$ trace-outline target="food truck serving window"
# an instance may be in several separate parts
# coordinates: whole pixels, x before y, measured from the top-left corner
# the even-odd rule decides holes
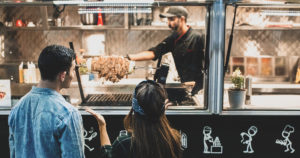
[[[267,5],[254,6],[256,5],[248,6],[242,5],[237,7],[234,35],[229,62],[224,81],[224,93],[223,110],[246,110],[250,109],[265,110],[300,110],[300,61],[298,47],[299,43],[300,9],[294,6],[286,7],[282,6],[270,7]],[[228,5],[226,14],[233,15],[234,11],[234,7]],[[231,27],[232,21],[227,18],[226,26]]]
[[[59,4],[39,8],[33,5],[25,5],[25,3],[15,4],[18,6],[0,6],[2,13],[5,27],[0,34],[1,65],[1,79],[11,79],[12,106],[40,80],[37,65],[37,58],[45,45],[58,44],[69,47],[71,41],[76,55],[77,69],[79,76],[74,78],[70,88],[63,89],[62,93],[68,101],[75,105],[84,106],[92,106],[96,109],[129,109],[132,101],[132,95],[136,85],[143,80],[154,80],[164,85],[169,99],[174,104],[168,109],[178,111],[182,109],[195,110],[207,110],[205,103],[207,85],[205,79],[208,59],[206,46],[207,32],[207,20],[209,16],[206,2],[196,2],[178,3],[184,6],[173,6],[167,2],[163,2],[158,5],[154,2],[153,4],[133,7],[129,6],[104,6],[99,9],[77,5],[76,4],[63,6]],[[152,52],[141,61],[135,55],[143,52]],[[27,49],[29,45],[35,46]]]

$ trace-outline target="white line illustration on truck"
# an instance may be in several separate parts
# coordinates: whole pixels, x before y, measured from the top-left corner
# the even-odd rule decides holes
[[[86,140],[90,141],[97,136],[97,132],[94,132],[94,128],[92,127],[91,126],[91,130],[87,132],[84,128],[84,140]],[[88,148],[89,151],[93,151],[95,149],[90,147],[85,143],[84,145],[87,149]],[[91,134],[88,138],[87,135],[89,134]]]
[[[213,137],[211,135],[212,131],[211,127],[207,126],[206,125],[203,129],[203,133],[204,137],[203,139],[204,149],[203,153],[208,154],[222,154],[223,152],[223,148],[220,141],[218,137],[217,136],[214,140]]]
[[[246,150],[242,151],[245,153],[254,153],[254,151],[252,147],[252,142],[253,138],[251,137],[255,136],[258,130],[256,126],[252,126],[249,128],[247,133],[245,132],[243,132],[240,134],[242,138],[241,143],[243,144],[247,144],[247,146]]]
[[[289,138],[291,133],[294,133],[295,130],[293,126],[289,125],[286,125],[283,131],[282,132],[282,136],[284,139],[285,140],[276,139],[275,143],[286,147],[286,150],[283,152],[287,152],[294,153],[295,151],[296,150],[292,147],[292,143]]]
[[[188,144],[187,146],[188,142],[187,144],[188,137],[187,139],[187,134],[180,130],[181,140],[181,148],[184,150],[188,148]]]

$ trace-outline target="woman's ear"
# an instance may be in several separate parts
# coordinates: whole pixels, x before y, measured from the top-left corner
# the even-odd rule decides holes
[[[64,72],[60,72],[58,76],[60,81],[63,82],[65,79],[66,75],[66,71],[62,71]]]

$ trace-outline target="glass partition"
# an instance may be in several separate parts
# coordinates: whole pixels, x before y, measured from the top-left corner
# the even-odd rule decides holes
[[[207,20],[209,15],[207,9],[210,4],[204,1],[194,2],[176,2],[172,3],[164,2],[160,3],[153,1],[145,6],[130,4],[124,6],[108,4],[100,2],[83,2],[57,1],[53,2],[49,1],[44,3],[40,2],[0,3],[1,20],[4,25],[1,29],[1,48],[0,65],[1,79],[10,79],[12,84],[12,91],[13,105],[37,83],[38,79],[30,81],[20,81],[19,68],[22,61],[24,65],[32,62],[37,68],[37,63],[38,55],[45,46],[53,44],[58,44],[69,47],[69,42],[73,42],[74,46],[79,62],[82,83],[83,87],[84,99],[88,99],[91,95],[97,95],[98,99],[105,97],[101,103],[84,104],[86,105],[101,109],[129,109],[131,103],[132,93],[136,85],[141,81],[147,79],[154,79],[154,75],[157,69],[157,60],[141,61],[129,62],[134,64],[133,70],[115,83],[102,76],[100,71],[96,70],[93,64],[102,57],[119,57],[123,59],[128,54],[133,54],[150,49],[160,43],[167,37],[172,34],[172,30],[168,26],[168,20],[164,18],[160,18],[159,14],[165,12],[172,6],[181,4],[188,10],[188,18],[186,22],[188,26],[201,35],[203,43],[203,50],[199,50],[199,53],[206,53]],[[206,110],[204,90],[200,90],[198,94],[192,96],[191,93],[194,83],[184,83],[180,80],[171,52],[162,56],[161,63],[169,65],[169,70],[165,85],[170,99],[173,103],[169,110]],[[62,94],[67,97],[70,102],[75,105],[82,105],[82,100],[76,79],[75,79],[70,88],[62,91]],[[188,50],[191,48],[184,48]]]
[[[229,60],[229,64],[224,81],[224,93],[223,110],[300,110],[300,86],[299,77],[300,60],[299,55],[300,15],[300,9],[298,4],[290,5],[286,5],[278,1],[278,5],[266,4],[251,4],[247,5],[242,3],[237,4],[235,27],[233,37],[232,47]],[[226,43],[227,47],[234,14],[234,6],[227,6],[226,19]],[[234,89],[232,78],[236,69],[240,70],[242,79],[239,81],[243,85],[242,90]]]

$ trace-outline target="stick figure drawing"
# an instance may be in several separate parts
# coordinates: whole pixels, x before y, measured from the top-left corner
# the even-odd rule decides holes
[[[292,147],[292,143],[289,138],[292,132],[293,134],[295,130],[293,126],[289,125],[288,126],[287,124],[282,132],[282,136],[284,139],[285,140],[276,139],[275,143],[278,144],[279,144],[286,147],[286,150],[283,152],[287,152],[294,153],[295,149]]]
[[[246,132],[243,132],[240,134],[242,138],[241,143],[243,144],[247,144],[247,146],[246,150],[242,151],[245,153],[254,153],[254,151],[252,147],[252,139],[253,141],[252,137],[255,136],[258,130],[257,131],[257,127],[253,126],[251,126],[248,130],[247,134]]]

